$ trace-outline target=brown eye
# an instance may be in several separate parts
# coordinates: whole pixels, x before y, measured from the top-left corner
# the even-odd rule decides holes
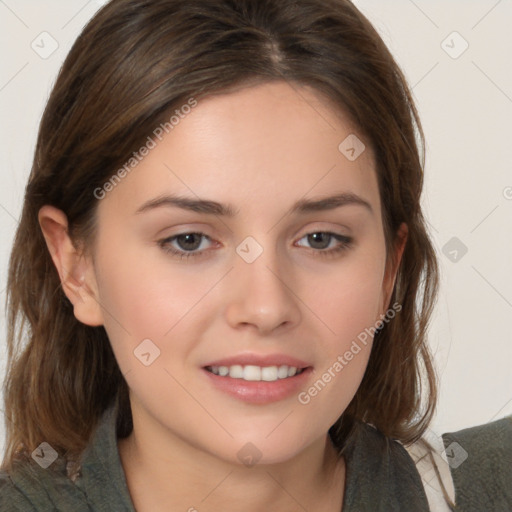
[[[334,255],[333,253],[338,253],[351,247],[354,240],[350,237],[330,232],[314,232],[305,235],[301,239],[306,239],[311,249],[323,256]],[[329,247],[333,241],[339,243],[330,248]]]
[[[200,246],[201,240],[202,235],[198,233],[186,233],[188,234],[183,234],[176,236],[175,240],[182,250],[195,250]]]
[[[173,254],[183,259],[184,258],[204,256],[205,250],[198,250],[204,238],[210,240],[208,236],[203,233],[195,232],[189,232],[176,235],[169,237],[158,242],[159,245],[165,252]]]
[[[316,233],[312,233],[307,235],[308,243],[311,243],[312,248],[319,249],[327,249],[332,239],[332,235],[328,233],[324,232],[320,232]]]

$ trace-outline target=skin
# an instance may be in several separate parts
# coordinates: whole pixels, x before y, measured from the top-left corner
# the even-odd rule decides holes
[[[245,352],[264,354],[284,353],[306,360],[314,369],[303,389],[307,390],[349,347],[358,334],[377,322],[388,308],[398,266],[406,241],[408,229],[404,223],[397,234],[397,266],[386,265],[385,243],[374,158],[369,143],[356,161],[350,161],[337,149],[341,141],[358,130],[342,112],[337,112],[313,89],[277,82],[248,87],[202,100],[98,205],[98,233],[92,257],[82,257],[69,240],[65,214],[48,204],[40,210],[39,219],[49,249],[77,319],[87,325],[104,325],[129,389],[135,429],[129,437],[117,442],[131,497],[138,511],[181,510],[309,511],[341,510],[345,483],[345,459],[337,457],[327,432],[350,403],[364,375],[371,349],[371,340],[306,406],[298,402],[297,394],[271,404],[249,404],[213,388],[200,368],[212,360]],[[231,219],[164,206],[144,213],[134,213],[145,202],[168,192],[230,204],[239,212]],[[352,203],[329,211],[287,214],[293,203],[301,198],[317,199],[340,192],[353,192],[370,203],[373,212]],[[158,242],[174,235],[199,231],[208,235],[195,245],[204,255],[183,260],[164,251]],[[330,257],[319,253],[340,245],[334,237],[316,243],[306,234],[328,232],[353,237],[353,244]],[[134,356],[134,349],[147,337],[160,349],[160,356],[147,367]],[[264,251],[253,263],[247,263],[235,250],[248,235],[254,238]],[[261,459],[252,467],[243,466],[236,453],[250,441],[261,451]],[[188,246],[175,240],[166,245],[185,252]]]

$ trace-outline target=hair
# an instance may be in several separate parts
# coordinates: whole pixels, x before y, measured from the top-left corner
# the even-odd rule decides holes
[[[38,220],[38,210],[47,203],[66,213],[71,240],[85,255],[93,251],[97,222],[98,199],[93,191],[104,185],[170,114],[191,98],[201,98],[267,82],[283,80],[295,87],[308,86],[341,112],[349,116],[374,154],[380,196],[388,265],[393,262],[396,233],[402,221],[408,225],[408,237],[389,304],[400,303],[401,311],[377,333],[363,380],[346,410],[328,431],[341,447],[363,422],[376,426],[383,434],[407,444],[419,439],[434,416],[438,385],[426,337],[438,289],[438,265],[420,205],[425,157],[424,135],[410,89],[398,65],[369,21],[347,0],[111,0],[87,23],[61,67],[41,120],[33,162],[9,264],[6,306],[8,326],[8,362],[4,387],[6,441],[3,468],[10,469],[14,461],[27,456],[44,440],[65,457],[76,458],[83,452],[102,413],[112,404],[118,404],[118,435],[128,435],[132,427],[128,388],[116,361],[104,326],[90,327],[76,320],[46,245]]]

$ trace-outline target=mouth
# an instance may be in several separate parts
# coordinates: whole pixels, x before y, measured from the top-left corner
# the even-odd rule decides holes
[[[205,370],[215,375],[232,379],[238,379],[250,382],[256,382],[260,381],[269,382],[274,382],[280,380],[289,379],[303,373],[309,367],[299,367],[284,365],[276,366],[238,365],[225,366],[221,365],[217,366],[213,365],[204,367]]]
[[[308,384],[313,368],[305,363],[294,358],[284,357],[259,358],[253,357],[239,357],[215,362],[202,367],[202,372],[208,386],[224,395],[251,405],[263,405],[277,402],[297,396]]]

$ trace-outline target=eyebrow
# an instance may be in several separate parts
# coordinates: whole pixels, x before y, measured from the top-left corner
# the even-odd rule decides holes
[[[224,204],[211,200],[199,199],[171,194],[167,195],[159,196],[146,202],[136,210],[136,214],[142,213],[162,207],[175,207],[199,213],[228,217],[232,218],[239,212],[232,205]],[[373,209],[370,203],[361,197],[351,192],[345,192],[318,199],[301,199],[296,202],[288,212],[290,214],[304,214],[312,212],[327,211],[340,207],[350,205],[355,205],[362,206],[373,214]]]

